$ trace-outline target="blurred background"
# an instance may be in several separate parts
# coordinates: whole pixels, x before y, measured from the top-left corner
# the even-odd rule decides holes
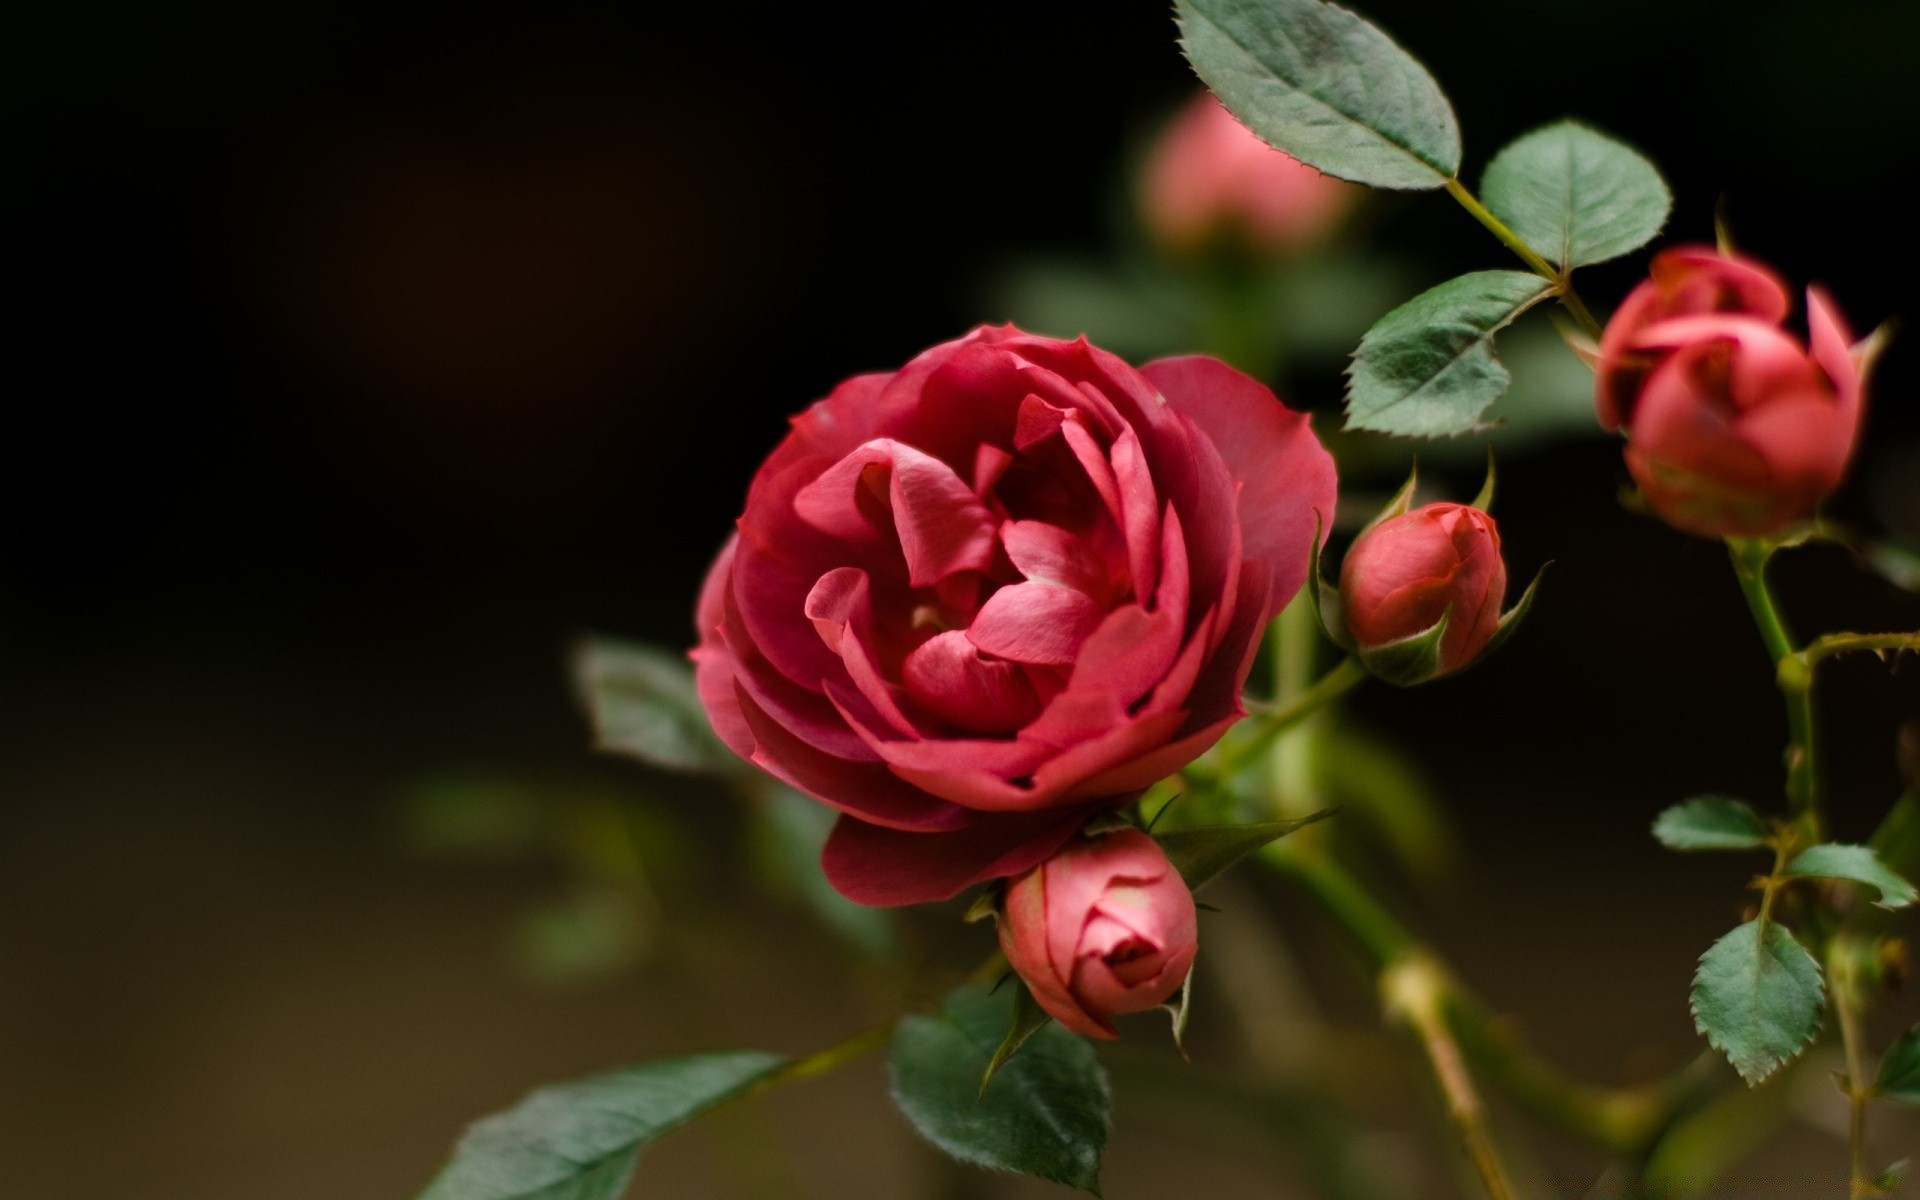
[[[849,3],[739,11],[562,0],[537,6],[207,2],[38,7],[14,17],[5,82],[6,423],[0,426],[0,1140],[6,1200],[375,1200],[414,1194],[465,1123],[540,1083],[644,1057],[740,1044],[798,1053],[838,1039],[913,993],[849,939],[760,884],[733,800],[593,753],[566,675],[568,647],[589,630],[684,647],[695,586],[785,418],[853,372],[886,368],[981,321],[1046,311],[1082,268],[1130,251],[1128,163],[1192,88],[1163,0],[968,6]],[[1783,721],[1722,551],[1621,511],[1617,445],[1570,436],[1504,462],[1500,517],[1516,575],[1555,562],[1524,637],[1446,690],[1361,694],[1358,718],[1397,741],[1455,818],[1464,867],[1419,899],[1420,924],[1547,1055],[1597,1082],[1645,1078],[1694,1052],[1684,993],[1697,954],[1738,916],[1746,865],[1662,853],[1645,832],[1660,807],[1704,789],[1774,801]],[[1673,238],[1707,240],[1721,198],[1739,242],[1798,281],[1822,280],[1861,329],[1912,309],[1911,163],[1920,152],[1919,9],[1887,0],[1756,0],[1740,8],[1651,0],[1592,5],[1374,0],[1363,7],[1443,81],[1465,127],[1470,177],[1515,133],[1572,113],[1645,149],[1674,185]],[[640,1195],[1038,1198],[1059,1189],[953,1174],[889,1112],[873,1062],[674,1137],[642,1162]],[[1286,1116],[1207,1118],[1151,1052],[1123,1053],[1108,1196],[1310,1195]],[[1384,309],[1459,270],[1513,264],[1444,197],[1373,196],[1348,224],[1358,301],[1284,371],[1288,399],[1338,418],[1340,353]],[[1920,715],[1920,666],[1843,662],[1826,687],[1835,832],[1861,839],[1900,790],[1894,732]],[[1882,364],[1856,478],[1833,511],[1859,526],[1920,538],[1920,354],[1906,336]],[[1418,1074],[1375,1046],[1344,1060],[1357,1149],[1413,1195],[1446,1195],[1448,1155],[1422,1132]],[[1782,564],[1785,601],[1802,629],[1915,627],[1920,603],[1827,548]],[[1829,1195],[1844,1166],[1831,1086],[1816,1068],[1789,1100],[1805,1111],[1722,1195]],[[1357,1032],[1376,1022],[1361,978],[1298,900],[1276,892],[1266,921],[1292,933],[1329,1023]],[[985,943],[938,912],[895,931],[916,962],[961,964]],[[1541,1137],[1542,1172],[1573,1197],[1600,1183],[1598,1162]],[[1608,309],[1644,267],[1640,256],[1583,273],[1583,293]],[[1234,1041],[1201,1033],[1196,1070],[1231,1074]],[[1890,1123],[1877,1134],[1889,1160],[1917,1135]],[[1912,997],[1884,1012],[1885,1035],[1917,1015]]]

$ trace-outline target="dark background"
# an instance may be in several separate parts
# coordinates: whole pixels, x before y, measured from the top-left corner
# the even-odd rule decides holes
[[[531,869],[465,873],[393,853],[387,827],[396,788],[440,768],[597,773],[563,673],[566,644],[587,628],[684,645],[694,587],[783,419],[851,372],[885,368],[984,319],[987,268],[1034,252],[1101,247],[1123,151],[1191,87],[1164,4],[1142,0],[978,6],[347,5],[43,6],[14,18],[6,80],[4,425],[0,425],[0,1137],[6,1198],[410,1195],[461,1123],[537,1082],[623,1059],[704,1045],[711,1030],[646,1026],[657,980],[578,995],[526,992],[492,958],[493,927],[539,880]],[[1500,513],[1516,573],[1557,563],[1527,636],[1445,693],[1367,694],[1360,710],[1420,753],[1455,805],[1476,872],[1432,921],[1463,967],[1564,1059],[1600,1078],[1688,1053],[1684,979],[1740,903],[1741,869],[1660,855],[1643,832],[1657,808],[1695,790],[1777,795],[1778,703],[1719,550],[1620,512],[1616,448],[1596,439],[1509,465]],[[1467,137],[1469,179],[1509,136],[1568,112],[1635,142],[1666,169],[1678,200],[1671,235],[1705,240],[1721,195],[1743,247],[1832,290],[1860,329],[1911,309],[1920,9],[1888,1],[1567,4],[1378,0],[1365,10],[1424,60],[1452,95]],[[1893,729],[1920,714],[1915,671],[1849,663],[1832,672],[1829,770],[1837,831],[1862,838],[1896,789]],[[1900,340],[1877,378],[1857,480],[1834,506],[1849,519],[1920,535],[1918,356]],[[777,969],[746,966],[717,1036],[797,1051],[846,1029],[831,965],[792,951]],[[1920,605],[1816,549],[1782,571],[1787,602],[1804,629],[1913,627]],[[1429,276],[1502,263],[1502,251],[1442,197],[1379,200],[1370,233]],[[843,1110],[874,1146],[872,1196],[894,1195],[921,1165],[862,1076],[788,1122]],[[1589,272],[1582,290],[1606,308],[1633,282],[1641,258]],[[1133,1196],[1154,1168],[1139,1151],[1110,1195]],[[1308,378],[1293,401],[1330,410],[1337,387]],[[1813,1137],[1805,1162],[1838,1163],[1837,1143]],[[661,1171],[703,1169],[663,1151]]]

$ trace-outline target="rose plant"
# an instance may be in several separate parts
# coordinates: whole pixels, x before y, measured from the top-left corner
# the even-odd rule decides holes
[[[1378,318],[1353,352],[1345,401],[1348,430],[1429,439],[1480,433],[1511,379],[1496,352],[1502,332],[1531,308],[1557,304],[1569,352],[1593,367],[1598,424],[1623,433],[1634,506],[1691,535],[1723,538],[1786,709],[1789,744],[1778,812],[1711,795],[1665,808],[1653,833],[1674,850],[1765,853],[1757,903],[1700,958],[1688,1002],[1698,1031],[1733,1071],[1703,1059],[1639,1087],[1579,1082],[1530,1051],[1338,852],[1317,809],[1316,788],[1350,734],[1330,719],[1340,696],[1370,677],[1411,686],[1458,674],[1514,633],[1539,580],[1504,614],[1508,567],[1487,484],[1471,504],[1419,499],[1414,480],[1358,532],[1337,505],[1335,462],[1309,422],[1260,382],[1211,357],[1166,358],[1137,368],[1089,343],[983,326],[894,370],[851,377],[801,413],[750,482],[739,521],[700,589],[691,676],[657,657],[589,646],[582,677],[603,743],[669,769],[709,771],[754,804],[787,787],[835,813],[818,862],[838,896],[872,906],[936,904],[970,892],[966,917],[994,922],[999,949],[945,997],[801,1059],[748,1051],[655,1062],[543,1091],[471,1130],[426,1200],[614,1200],[650,1139],[712,1107],[887,1047],[893,1100],[919,1134],[960,1161],[1098,1190],[1110,1090],[1091,1043],[1121,1034],[1114,1018],[1164,1006],[1182,1038],[1199,968],[1220,952],[1193,893],[1239,862],[1252,862],[1313,898],[1372,969],[1384,1017],[1413,1035],[1478,1187],[1493,1200],[1520,1195],[1480,1089],[1498,1086],[1521,1111],[1594,1149],[1635,1195],[1697,1194],[1728,1162],[1726,1129],[1785,1118],[1795,1105],[1744,1106],[1738,1086],[1780,1088],[1824,1028],[1839,1041],[1853,1200],[1894,1191],[1867,1118],[1877,1102],[1920,1103],[1920,1027],[1874,1053],[1866,1019],[1901,973],[1890,914],[1920,900],[1920,778],[1864,845],[1829,841],[1811,690],[1821,664],[1842,653],[1920,650],[1920,632],[1791,634],[1766,576],[1773,555],[1812,540],[1858,541],[1821,520],[1859,441],[1869,358],[1823,290],[1808,291],[1805,339],[1787,329],[1790,295],[1769,267],[1727,249],[1666,248],[1604,325],[1574,285],[1576,269],[1639,251],[1661,233],[1673,200],[1657,169],[1633,148],[1570,120],[1532,131],[1492,156],[1475,191],[1463,183],[1461,130],[1428,71],[1362,17],[1322,0],[1177,0],[1184,52],[1221,103],[1198,101],[1153,161],[1144,213],[1171,246],[1230,229],[1284,241],[1335,209],[1322,175],[1382,189],[1445,191],[1527,268],[1478,270],[1441,283]],[[1347,752],[1346,793],[1376,818],[1410,790],[1386,752]],[[1353,532],[1334,583],[1321,576],[1322,542]],[[1327,1173],[1329,1194],[1386,1195],[1338,1174]],[[1319,631],[1347,657],[1321,671]]]

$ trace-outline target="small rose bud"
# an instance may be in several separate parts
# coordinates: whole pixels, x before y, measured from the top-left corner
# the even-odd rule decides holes
[[[1496,523],[1488,513],[1472,506],[1444,502],[1428,504],[1385,519],[1362,533],[1347,554],[1340,573],[1340,611],[1357,654],[1369,668],[1391,682],[1410,686],[1461,669],[1480,655],[1500,630],[1507,577]],[[1435,629],[1444,618],[1447,624],[1432,646]]]
[[[1626,433],[1626,464],[1650,507],[1676,529],[1711,537],[1766,535],[1807,516],[1841,482],[1855,443],[1862,411],[1862,368],[1845,321],[1820,289],[1808,290],[1808,343],[1782,328],[1791,301],[1778,276],[1754,261],[1704,248],[1683,247],[1664,251],[1653,259],[1650,278],[1631,292],[1603,333],[1596,370],[1596,407],[1602,425]]]
[[[1065,1027],[1090,1036],[1110,1039],[1119,1036],[1110,1023],[1113,1016],[1149,1010],[1165,1002],[1183,984],[1196,953],[1196,905],[1186,884],[1154,840],[1138,830],[1128,829],[1074,840],[1039,866],[1014,879],[1007,888],[998,936],[1005,955],[1041,1007]]]
[[[1156,242],[1171,255],[1187,256],[1222,241],[1265,257],[1283,257],[1319,239],[1335,227],[1358,197],[1360,189],[1323,174],[1269,145],[1238,122],[1211,93],[1201,92],[1171,120],[1150,153],[1140,181],[1142,215]]]

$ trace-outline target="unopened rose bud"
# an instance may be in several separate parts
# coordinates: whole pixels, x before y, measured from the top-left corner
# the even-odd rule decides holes
[[[1153,839],[1135,829],[1077,839],[1008,886],[999,933],[1002,950],[1041,1007],[1067,1028],[1093,1037],[1116,1038],[1112,1017],[1151,1009],[1165,1002],[1184,983],[1196,953],[1196,907],[1188,887]]]
[[[1272,147],[1237,121],[1211,93],[1201,92],[1172,119],[1149,154],[1140,183],[1142,215],[1157,244],[1173,255],[1187,255],[1219,242],[1265,257],[1285,256],[1321,238],[1337,224],[1359,196],[1358,188],[1323,174]]]
[[[1808,342],[1781,328],[1791,303],[1786,288],[1772,272],[1751,260],[1705,248],[1674,248],[1654,257],[1650,278],[1630,293],[1602,336],[1596,378],[1596,406],[1602,425],[1626,433],[1626,464],[1650,507],[1669,524],[1688,532],[1714,537],[1767,535],[1805,517],[1841,482],[1856,439],[1862,411],[1862,374],[1845,321],[1820,289],[1808,290]]]
[[[1428,504],[1385,519],[1362,533],[1348,552],[1339,575],[1340,612],[1356,653],[1371,670],[1394,683],[1410,685],[1461,669],[1480,655],[1500,630],[1507,577],[1496,524],[1488,512],[1466,505],[1442,502]]]

